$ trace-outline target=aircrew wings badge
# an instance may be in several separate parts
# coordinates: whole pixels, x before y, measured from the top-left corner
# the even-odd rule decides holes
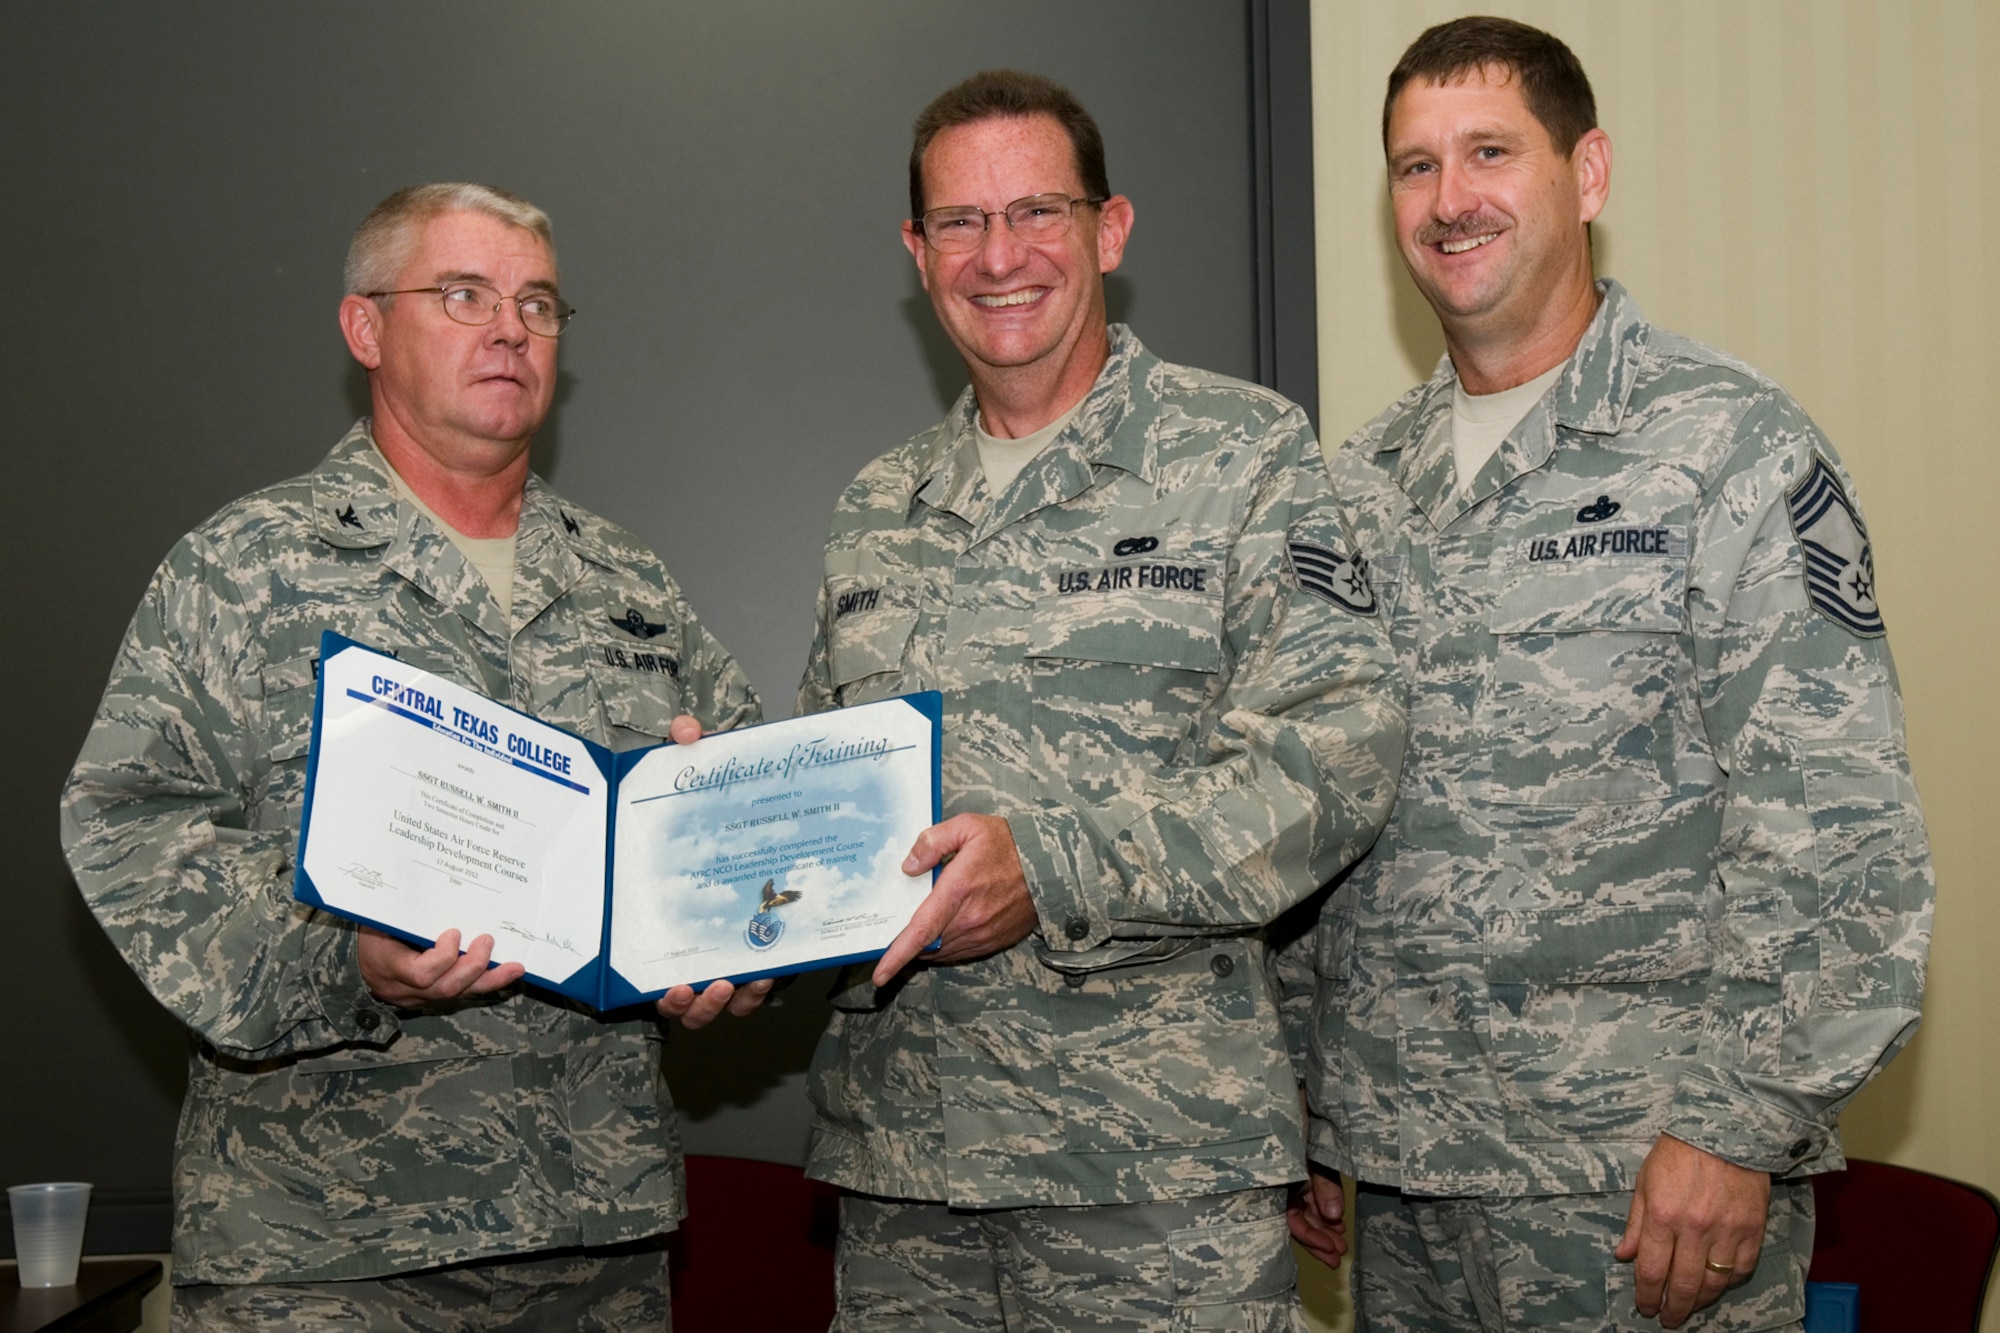
[[[1287,542],[1287,551],[1294,574],[1301,588],[1337,606],[1359,615],[1372,616],[1376,611],[1376,600],[1368,579],[1365,559],[1357,555],[1351,557],[1313,543],[1294,539]]]
[[[1832,466],[1816,451],[1805,477],[1785,494],[1791,526],[1802,550],[1808,593],[1812,606],[1829,619],[1861,637],[1879,637],[1886,631],[1876,599],[1872,551],[1866,530]]]

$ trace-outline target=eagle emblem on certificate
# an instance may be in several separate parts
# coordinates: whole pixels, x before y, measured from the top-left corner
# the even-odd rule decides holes
[[[776,945],[783,932],[785,922],[776,915],[777,909],[800,898],[801,894],[796,891],[775,891],[775,879],[767,879],[761,891],[759,907],[750,919],[745,932],[745,941],[752,948],[760,951],[769,949]]]

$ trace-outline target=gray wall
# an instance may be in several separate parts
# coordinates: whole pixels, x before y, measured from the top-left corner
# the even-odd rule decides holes
[[[964,381],[899,244],[909,123],[927,97],[977,67],[1016,63],[1069,83],[1104,125],[1113,187],[1135,199],[1138,226],[1110,303],[1161,354],[1251,378],[1260,368],[1253,197],[1253,49],[1266,7],[1218,0],[1018,0],[1010,5],[795,0],[732,4],[372,3],[17,6],[10,14],[0,280],[7,352],[0,364],[13,447],[7,515],[19,558],[5,696],[14,709],[4,811],[17,858],[0,906],[0,979],[16,1029],[0,1104],[0,1178],[90,1178],[114,1198],[163,1191],[185,1050],[183,1033],[144,993],[83,910],[55,846],[54,796],[86,728],[117,638],[156,561],[180,533],[242,490],[310,467],[366,403],[334,323],[344,241],[368,205],[395,186],[424,179],[488,179],[537,200],[555,216],[565,292],[582,312],[564,343],[562,385],[536,463],[562,492],[630,527],[660,550],[708,624],[742,659],[774,716],[786,716],[808,638],[820,540],[834,495],[871,456],[936,419]],[[802,1071],[824,1012],[809,977],[778,1012],[720,1034],[676,1035],[668,1051],[691,1149],[796,1160],[803,1147]]]

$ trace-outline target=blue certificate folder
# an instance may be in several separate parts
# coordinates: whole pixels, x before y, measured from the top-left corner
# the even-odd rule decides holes
[[[935,691],[705,737],[694,743],[616,752],[329,631],[324,634],[294,889],[296,899],[427,948],[447,929],[495,936],[494,960],[521,961],[530,981],[603,1011],[650,999],[677,985],[753,979],[878,957],[908,922],[934,877],[903,875],[900,865],[917,835],[940,817],[941,696]]]
[[[1804,1333],[1857,1333],[1859,1325],[1859,1284],[1807,1281],[1805,1295]]]

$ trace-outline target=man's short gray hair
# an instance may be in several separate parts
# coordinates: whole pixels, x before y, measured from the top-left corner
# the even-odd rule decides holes
[[[417,245],[421,227],[437,216],[458,211],[481,213],[536,234],[549,249],[552,265],[555,255],[550,218],[542,209],[503,189],[478,183],[448,182],[404,187],[380,201],[365,217],[352,238],[344,269],[345,292],[357,295],[392,289]]]

